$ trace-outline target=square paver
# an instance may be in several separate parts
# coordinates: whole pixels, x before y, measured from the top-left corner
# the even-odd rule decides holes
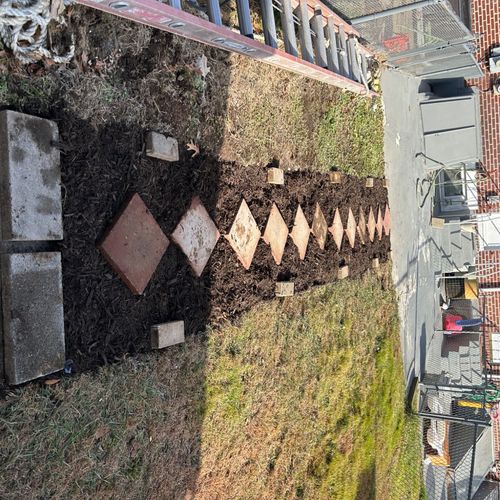
[[[166,323],[154,325],[151,328],[151,345],[152,349],[162,349],[177,344],[184,343],[185,339],[184,329],[184,321],[174,321]]]
[[[329,229],[330,233],[332,234],[333,238],[339,252],[341,249],[344,232],[344,228],[342,222],[340,214],[338,207],[335,212],[334,219],[332,225]]]
[[[383,221],[383,228],[386,235],[390,235],[391,220],[391,216],[389,207],[386,204],[385,209]]]
[[[151,157],[167,161],[174,162],[179,161],[179,156],[178,143],[176,139],[171,137],[167,137],[162,134],[155,132],[149,132],[146,139],[146,154]]]
[[[367,225],[368,233],[369,238],[372,243],[374,240],[376,227],[376,223],[374,215],[373,209],[371,206],[370,208]]]
[[[118,216],[107,232],[99,247],[104,256],[113,268],[120,276],[134,294],[139,295],[144,292],[169,244],[169,241],[137,192],[129,200],[122,209]]]
[[[359,213],[359,217],[357,229],[359,239],[363,245],[366,243],[366,237],[367,229],[365,217],[364,212],[364,211],[360,206]]]
[[[200,277],[215,247],[220,236],[219,232],[213,221],[198,197],[195,197],[186,213],[184,215],[171,236],[172,240],[180,247],[187,257],[190,265],[197,277]]]
[[[351,208],[349,208],[347,225],[345,231],[347,237],[351,248],[353,248],[355,243],[356,231],[356,222],[352,211]]]
[[[376,227],[378,235],[378,239],[381,240],[383,235],[383,224],[382,213],[380,207],[378,207],[376,225]]]
[[[1,188],[0,205],[1,239],[12,241],[42,241],[63,239],[60,167],[60,152],[53,144],[58,141],[58,128],[54,122],[36,117],[12,111],[1,111],[0,116],[0,184]]]
[[[309,241],[311,230],[300,205],[299,204],[296,214],[293,228],[290,234],[291,238],[298,250],[300,259],[304,260],[306,253]]]
[[[319,246],[321,250],[324,250],[326,242],[328,227],[326,220],[322,211],[318,203],[317,203],[313,219],[312,230],[313,235],[316,237]]]
[[[277,265],[280,265],[288,237],[288,228],[278,208],[275,203],[273,203],[268,221],[263,235],[263,239],[266,244],[270,245],[273,257]]]
[[[65,358],[64,323],[62,285],[61,254],[56,252],[48,253],[33,253],[1,255],[2,315],[5,373],[8,384],[17,385],[63,369]]]
[[[245,269],[249,269],[251,265],[261,234],[254,218],[245,200],[243,199],[230,231],[225,237],[228,241]]]

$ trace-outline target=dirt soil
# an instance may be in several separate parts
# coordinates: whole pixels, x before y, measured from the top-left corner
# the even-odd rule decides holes
[[[373,189],[364,188],[363,180],[347,176],[341,185],[332,185],[325,174],[307,171],[287,172],[285,186],[272,186],[266,183],[266,169],[243,167],[207,156],[190,157],[185,153],[179,163],[172,164],[146,157],[143,151],[144,130],[130,126],[108,125],[96,130],[74,120],[59,125],[66,153],[62,155],[62,174],[64,189],[64,210],[63,277],[67,357],[73,361],[78,371],[117,360],[125,354],[149,350],[149,328],[156,323],[182,319],[186,322],[187,335],[204,332],[207,326],[232,320],[261,300],[273,298],[276,280],[286,278],[294,281],[297,292],[335,280],[339,266],[347,262],[352,276],[357,276],[369,268],[373,256],[385,261],[390,245],[388,236],[364,246],[357,242],[353,250],[345,240],[339,253],[329,233],[325,251],[320,250],[315,239],[311,238],[305,260],[300,262],[297,250],[289,238],[281,266],[275,264],[268,246],[261,239],[249,272],[243,268],[226,240],[220,239],[201,278],[195,278],[182,251],[173,242],[169,247],[143,296],[134,296],[109,266],[96,248],[97,243],[129,195],[134,192],[139,193],[167,236],[172,233],[194,196],[199,196],[222,234],[228,233],[241,201],[244,197],[263,232],[273,201],[277,204],[288,226],[292,229],[297,205],[301,204],[307,219],[311,224],[316,202],[320,204],[330,225],[337,207],[341,209],[342,220],[346,221],[349,206],[357,217],[360,205],[368,215],[369,206],[385,206],[387,195],[379,179]]]

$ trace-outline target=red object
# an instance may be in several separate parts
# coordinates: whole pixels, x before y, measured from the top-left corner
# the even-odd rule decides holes
[[[385,48],[392,52],[403,52],[409,49],[409,36],[404,34],[398,34],[388,39],[383,42]]]
[[[460,315],[456,315],[448,314],[444,316],[443,321],[443,329],[448,333],[452,334],[457,333],[462,331],[462,326],[456,324],[456,321],[463,319]]]

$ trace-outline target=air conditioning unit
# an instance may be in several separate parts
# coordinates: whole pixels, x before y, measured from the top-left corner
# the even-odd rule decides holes
[[[491,50],[491,56],[489,59],[489,65],[490,73],[500,73],[500,47],[497,47]]]

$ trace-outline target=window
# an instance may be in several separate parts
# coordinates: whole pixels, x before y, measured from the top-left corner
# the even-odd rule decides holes
[[[492,333],[491,338],[492,353],[491,357],[491,361],[494,363],[500,363],[500,332],[498,332]]]

